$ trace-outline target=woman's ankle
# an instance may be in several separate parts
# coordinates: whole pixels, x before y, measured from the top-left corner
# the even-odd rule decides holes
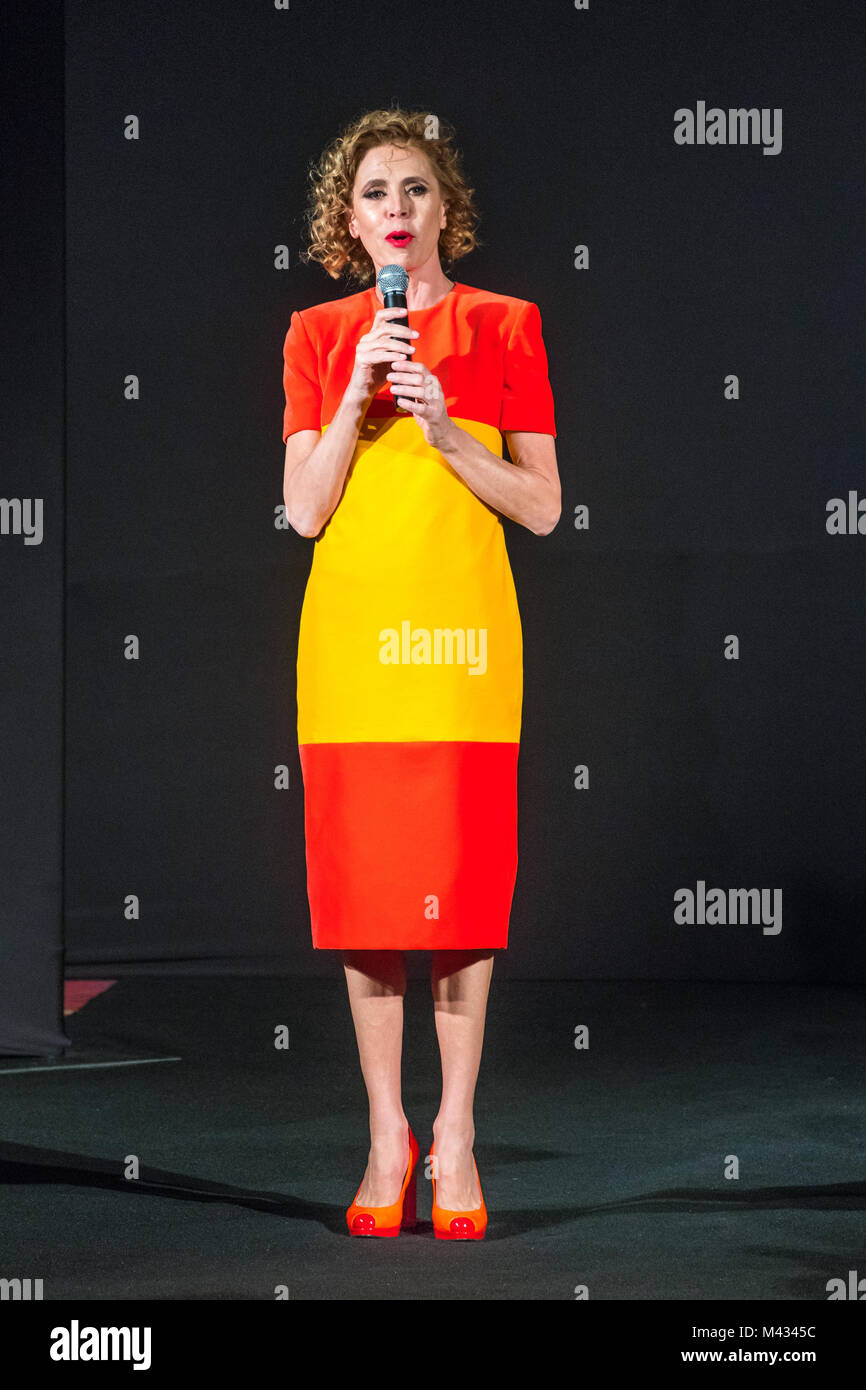
[[[397,1113],[370,1117],[369,1126],[371,1143],[380,1142],[386,1142],[399,1138],[404,1138],[408,1135],[409,1123],[405,1114]]]
[[[437,1116],[433,1123],[432,1129],[434,1142],[443,1141],[473,1147],[475,1139],[475,1126],[472,1118],[460,1117]]]

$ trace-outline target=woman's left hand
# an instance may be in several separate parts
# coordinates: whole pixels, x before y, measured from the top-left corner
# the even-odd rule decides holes
[[[431,447],[438,448],[451,433],[454,427],[446,409],[444,393],[438,379],[423,363],[413,360],[402,361],[386,375],[396,404],[410,411]]]

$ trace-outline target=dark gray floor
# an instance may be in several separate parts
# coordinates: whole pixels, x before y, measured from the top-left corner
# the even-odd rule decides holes
[[[827,1300],[827,1280],[866,1270],[863,1080],[866,1063],[866,991],[858,987],[668,983],[493,983],[476,1112],[476,1158],[490,1217],[485,1241],[455,1244],[433,1240],[428,1182],[419,1182],[422,1225],[388,1242],[349,1239],[343,1219],[367,1162],[366,1105],[343,979],[125,978],[66,1021],[78,1056],[182,1057],[150,1065],[0,1074],[3,1275],[44,1279],[44,1299],[272,1300],[282,1284],[292,1300],[438,1299],[573,1300],[580,1284],[593,1300]],[[403,1085],[407,1112],[425,1153],[438,1097],[438,1060],[428,987],[416,977],[407,995]],[[289,1051],[274,1050],[274,1031],[282,1024],[290,1029]],[[137,1181],[121,1175],[130,1154],[142,1165]],[[590,1047],[574,1049],[576,1026],[588,1025]],[[728,1155],[739,1159],[739,1179],[723,1176]]]

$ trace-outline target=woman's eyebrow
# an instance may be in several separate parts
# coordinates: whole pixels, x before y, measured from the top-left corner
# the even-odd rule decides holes
[[[425,175],[407,175],[402,181],[403,183],[420,182],[429,182]],[[386,184],[385,178],[378,177],[366,181],[363,187],[362,191],[379,184]]]

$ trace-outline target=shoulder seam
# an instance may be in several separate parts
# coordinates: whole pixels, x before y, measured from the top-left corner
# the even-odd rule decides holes
[[[310,348],[318,363],[319,354],[317,345],[313,339],[308,326],[301,310],[295,310],[304,336]]]

